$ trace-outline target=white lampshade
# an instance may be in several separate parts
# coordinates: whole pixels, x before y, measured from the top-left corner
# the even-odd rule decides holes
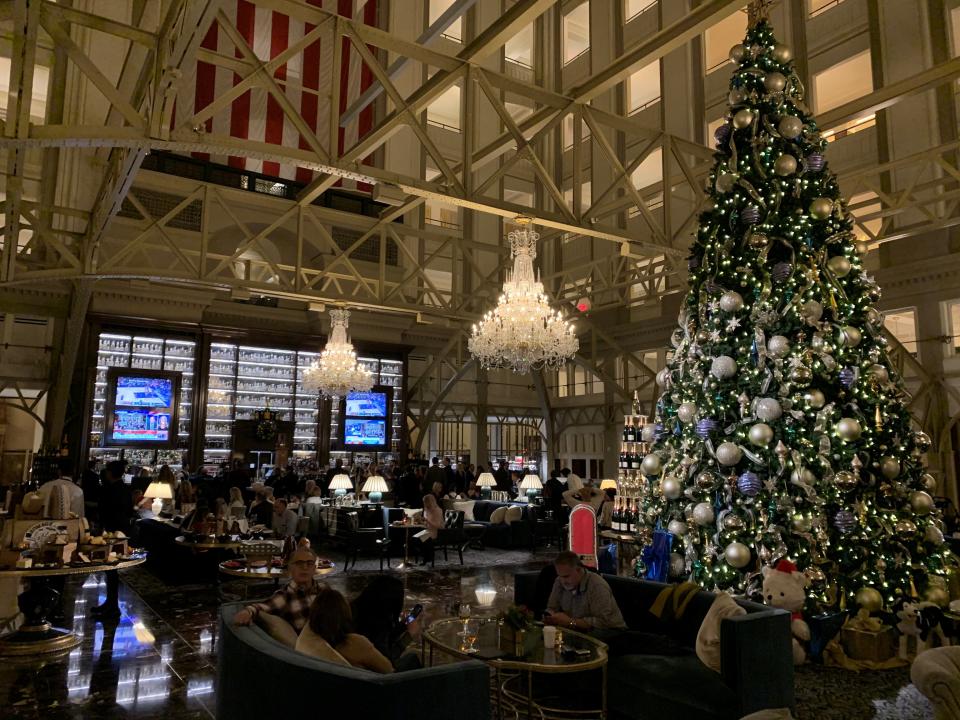
[[[172,488],[169,484],[162,482],[155,481],[150,483],[148,487],[144,493],[144,497],[164,500],[173,498]]]
[[[538,490],[542,489],[543,485],[539,477],[533,474],[528,474],[523,477],[520,487],[521,490]]]
[[[384,493],[390,491],[385,480],[382,476],[376,475],[372,475],[367,479],[362,487],[362,492],[368,493],[377,492]]]
[[[478,487],[496,487],[496,481],[493,474],[488,472],[480,473],[476,483]]]
[[[494,602],[497,592],[493,587],[485,586],[476,588],[475,594],[477,601],[481,606],[488,607]]]
[[[600,490],[604,491],[608,489],[617,489],[617,482],[612,479],[603,479],[600,484]]]
[[[341,473],[334,476],[329,487],[332,490],[349,490],[353,488],[353,485],[348,474]]]

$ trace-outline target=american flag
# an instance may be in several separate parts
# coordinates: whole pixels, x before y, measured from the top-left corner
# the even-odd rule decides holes
[[[329,151],[333,51],[341,52],[341,67],[339,107],[341,114],[373,83],[373,75],[349,40],[343,37],[339,48],[334,47],[333,22],[323,23],[319,38],[276,68],[272,74],[285,96],[315,134],[321,146]],[[311,147],[273,96],[264,88],[256,87],[246,91],[205,122],[207,135],[226,136],[304,149]],[[315,29],[314,25],[244,0],[230,0],[223,11],[261,63],[273,59]],[[177,127],[243,80],[242,76],[223,66],[199,60],[188,71],[174,114],[173,127]],[[193,157],[271,176],[306,183],[314,179],[314,171],[273,161],[235,156],[223,156],[195,153]],[[378,24],[380,0],[305,0],[308,5],[334,11],[340,15],[373,26]],[[227,57],[244,57],[218,19],[213,22],[202,43],[203,48]],[[339,154],[371,130],[374,110],[372,102],[346,127],[339,128]],[[352,181],[343,181],[344,186],[356,187]]]

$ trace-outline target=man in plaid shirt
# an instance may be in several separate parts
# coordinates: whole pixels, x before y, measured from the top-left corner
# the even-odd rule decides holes
[[[310,608],[321,586],[314,578],[316,567],[316,555],[311,549],[302,547],[295,551],[291,557],[288,565],[292,579],[285,587],[275,592],[267,601],[248,606],[236,613],[232,621],[238,625],[248,625],[261,613],[267,613],[284,619],[299,633],[308,622]]]

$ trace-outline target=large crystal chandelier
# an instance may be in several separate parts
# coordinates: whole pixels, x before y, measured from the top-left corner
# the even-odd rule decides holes
[[[485,369],[508,368],[518,373],[527,373],[531,368],[560,367],[579,349],[579,343],[571,325],[565,322],[561,315],[550,308],[542,284],[536,276],[533,265],[539,233],[528,228],[529,218],[517,218],[518,229],[509,234],[514,269],[509,273],[496,307],[485,315],[479,324],[475,325],[467,347]]]
[[[323,395],[333,398],[338,398],[351,391],[367,391],[373,386],[373,378],[370,372],[357,363],[356,354],[347,334],[349,311],[345,309],[330,310],[331,330],[326,346],[318,358],[304,372],[302,385],[305,389],[318,391]]]

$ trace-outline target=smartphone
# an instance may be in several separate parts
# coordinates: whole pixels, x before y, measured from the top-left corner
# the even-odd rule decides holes
[[[422,604],[417,603],[406,616],[405,621],[408,624],[412,623],[422,612],[423,608]]]

